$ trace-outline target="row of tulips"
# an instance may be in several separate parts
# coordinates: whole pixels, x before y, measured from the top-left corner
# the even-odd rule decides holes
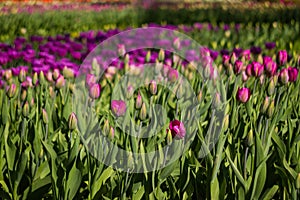
[[[286,50],[276,51],[276,43],[266,43],[264,48],[254,46],[249,49],[236,48],[232,50],[217,51],[203,47],[197,51],[189,49],[191,44],[181,39],[157,41],[160,45],[171,46],[184,49],[184,58],[165,50],[143,49],[126,52],[130,42],[118,45],[117,52],[104,51],[105,55],[121,56],[110,63],[94,62],[87,66],[78,64],[95,46],[96,42],[104,40],[110,36],[115,35],[118,31],[111,31],[107,33],[99,32],[96,36],[90,33],[83,33],[75,42],[68,36],[58,36],[54,38],[31,37],[31,45],[25,38],[17,38],[13,46],[2,44],[1,69],[1,91],[0,155],[4,158],[0,161],[0,174],[1,194],[2,199],[33,199],[46,198],[69,199],[115,199],[119,198],[146,199],[230,199],[234,198],[247,199],[298,198],[300,185],[300,143],[299,115],[300,111],[299,98],[299,60],[297,56],[289,56]],[[157,159],[144,157],[139,160],[134,157],[135,153],[146,154],[154,151],[160,154]],[[136,82],[141,81],[141,87],[135,89],[130,81],[120,85],[122,77],[133,78]],[[195,104],[191,94],[186,86],[180,82],[184,76],[196,95]],[[164,165],[170,158],[171,162],[166,166],[153,171],[149,167]],[[124,159],[116,148],[121,148],[129,152]],[[206,136],[218,134],[217,141],[206,140]],[[185,141],[190,141],[189,148],[183,150],[180,145]],[[145,76],[154,69],[156,79]],[[10,68],[14,62],[29,65]],[[203,70],[199,72],[194,64],[200,62]],[[158,133],[148,138],[142,136],[150,134],[158,129]],[[155,108],[157,104],[162,106],[166,113]],[[104,70],[104,77],[98,78],[99,71]],[[122,166],[125,172],[114,169]],[[155,66],[150,67],[144,66],[151,63]],[[83,76],[83,87],[79,80]],[[217,88],[215,93],[210,88]],[[225,116],[220,118],[218,112]],[[194,111],[200,114],[193,116]],[[135,35],[136,40],[140,37]]]

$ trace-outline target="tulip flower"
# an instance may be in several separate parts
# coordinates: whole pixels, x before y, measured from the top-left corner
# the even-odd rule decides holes
[[[264,68],[264,66],[258,62],[252,62],[252,72],[255,77],[259,77],[262,73]]]
[[[48,115],[45,109],[42,109],[42,118],[44,123],[47,124],[49,123]]]
[[[277,60],[278,64],[282,66],[283,65],[287,62],[288,55],[287,54],[286,50],[282,50],[278,52],[277,56]]]
[[[142,106],[142,98],[139,92],[138,91],[137,99],[136,97],[136,101],[135,104],[136,102],[135,107],[136,109],[140,109]]]
[[[178,71],[176,69],[170,68],[168,71],[168,80],[173,83],[174,82],[178,79]]]
[[[29,104],[26,100],[26,102],[23,106],[22,113],[24,117],[28,117],[29,113]]]
[[[65,81],[64,76],[60,75],[57,79],[55,85],[56,88],[58,89],[62,88],[65,84]]]
[[[170,122],[169,127],[170,130],[173,138],[176,139],[181,139],[185,137],[186,133],[186,131],[183,123],[178,120],[174,120]]]
[[[77,125],[77,121],[78,121],[76,114],[73,112],[72,112],[68,119],[68,126],[70,131],[71,129],[71,131],[76,129]]]
[[[111,105],[112,112],[115,116],[119,117],[125,115],[126,109],[126,103],[122,100],[112,100]]]
[[[281,70],[279,75],[280,79],[280,80],[283,84],[287,84],[289,80],[289,75],[288,70],[289,69],[285,68]]]
[[[17,88],[15,84],[11,84],[11,85],[7,87],[7,89],[6,93],[9,98],[12,98],[16,95],[17,91],[16,93],[17,89]]]
[[[237,61],[234,63],[234,70],[236,74],[238,74],[242,71],[243,67],[243,62],[239,60],[235,60]]]
[[[142,106],[139,114],[139,118],[142,120],[145,120],[147,116],[147,111],[145,103],[142,103]]]
[[[295,82],[297,80],[299,69],[298,69],[294,67],[289,67],[288,70],[289,81],[291,82]]]
[[[249,99],[251,95],[250,89],[248,88],[239,88],[237,92],[237,100],[243,103],[246,103]]]
[[[274,76],[276,74],[277,70],[277,63],[271,60],[267,61],[266,62],[265,67],[266,71],[269,76]]]
[[[89,91],[89,95],[94,101],[94,99],[98,99],[100,97],[101,85],[99,84],[94,84],[90,87]]]
[[[246,73],[249,77],[252,76],[252,64],[248,64],[246,68]]]
[[[155,95],[157,92],[157,84],[155,80],[152,80],[149,85],[149,90],[152,95]]]

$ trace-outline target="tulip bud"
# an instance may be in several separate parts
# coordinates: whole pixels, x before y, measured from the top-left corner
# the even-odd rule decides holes
[[[21,100],[24,101],[25,100],[27,95],[27,91],[26,90],[22,90],[21,96]]]
[[[58,89],[62,88],[65,84],[65,81],[64,76],[60,75],[57,79],[55,85],[56,88]]]
[[[142,108],[141,108],[139,116],[141,120],[145,120],[147,116],[147,111],[145,103],[142,103]]]
[[[52,76],[53,80],[55,80],[59,78],[60,74],[60,73],[58,69],[54,69],[53,74],[52,72]]]
[[[17,93],[17,89],[15,84],[10,84],[12,85],[8,86],[6,93],[9,98],[13,98],[16,94]]]
[[[173,140],[172,134],[170,129],[167,129],[167,145],[170,145],[172,142],[172,138]]]
[[[168,72],[168,78],[171,83],[177,82],[176,81],[178,78],[178,71],[176,69],[170,68]]]
[[[109,133],[109,138],[112,140],[114,138],[115,132],[113,127],[111,125]]]
[[[161,62],[163,62],[165,57],[165,53],[163,49],[160,49],[158,56],[158,60]]]
[[[28,117],[29,113],[29,102],[28,104],[27,100],[23,106],[22,113],[24,117]]]
[[[127,87],[127,91],[126,95],[127,99],[130,99],[134,92],[134,89],[131,85]]]
[[[246,73],[249,77],[252,76],[252,64],[248,64],[246,68]]]
[[[286,51],[284,50],[282,50],[278,52],[277,56],[277,60],[278,64],[282,66],[283,65],[287,62],[287,60],[288,56]]]
[[[299,70],[297,68],[293,67],[289,67],[288,70],[289,81],[291,82],[295,82],[297,79]]]
[[[226,114],[223,121],[223,128],[225,132],[228,128],[229,124],[229,116],[230,115]]]
[[[94,100],[99,98],[100,97],[101,85],[99,84],[94,84],[90,87],[89,92],[89,94],[90,98]]]
[[[124,101],[120,100],[112,100],[111,105],[111,109],[113,114],[118,117],[125,115],[126,111],[126,103]]]
[[[262,66],[259,62],[252,62],[252,69],[254,76],[259,77],[262,73],[264,68],[263,64]]]
[[[269,106],[270,102],[270,98],[267,96],[264,101],[261,107],[261,112],[264,113],[266,112]]]
[[[50,86],[49,89],[49,93],[51,98],[54,98],[55,96],[56,95],[54,90],[52,86]]]
[[[149,85],[149,90],[152,95],[155,95],[157,92],[157,85],[155,80],[152,80]]]
[[[253,132],[251,128],[249,132],[248,131],[247,139],[247,143],[248,147],[251,147],[254,143],[253,136]]]
[[[298,173],[296,179],[296,188],[299,189],[300,189],[300,173]]]
[[[197,97],[199,104],[202,100],[202,91],[199,91],[198,95],[197,96]]]
[[[106,119],[104,124],[103,131],[103,135],[106,136],[108,135],[110,130],[109,121],[107,120]]]
[[[238,74],[242,71],[243,67],[243,62],[239,60],[236,60],[234,64],[234,71],[237,75]]]
[[[243,71],[242,74],[242,78],[243,82],[246,82],[248,79],[248,77],[245,71]]]
[[[151,51],[149,50],[146,55],[145,60],[147,63],[150,62],[151,56]]]
[[[274,79],[272,78],[269,83],[268,88],[268,95],[272,96],[274,94],[275,90],[275,85],[276,87]]]
[[[230,58],[228,55],[223,55],[222,58],[222,63],[227,69],[229,67],[230,63],[229,64]]]
[[[48,115],[45,109],[42,109],[42,118],[44,123],[47,124],[49,123]]]
[[[140,109],[142,106],[142,102],[143,104],[142,99],[142,98],[139,91],[136,99],[136,104],[135,105],[136,109]]]
[[[179,84],[176,91],[176,97],[179,99],[181,99],[184,93],[183,85],[181,84]]]
[[[249,100],[251,93],[250,94],[250,89],[248,88],[239,88],[237,92],[237,100],[243,103],[245,103]]]
[[[73,78],[74,76],[74,71],[71,69],[65,66],[62,73],[63,73],[63,76],[67,78]]]
[[[45,82],[45,77],[43,72],[42,70],[39,74],[39,82],[43,85]]]
[[[5,71],[4,74],[5,80],[7,80],[7,81],[11,79],[12,77],[12,71],[9,69]]]
[[[20,70],[19,77],[18,77],[20,82],[22,83],[23,82],[26,80],[26,72],[24,68],[21,68]]]
[[[215,108],[219,108],[221,104],[220,94],[218,92],[215,94],[214,101],[214,106]]]
[[[52,82],[53,80],[53,76],[51,71],[48,71],[46,75],[46,77],[47,81]]]
[[[118,44],[118,56],[123,57],[125,54],[126,53],[125,46],[124,44]]]
[[[280,80],[283,84],[287,84],[289,80],[288,70],[289,69],[285,68],[280,71],[280,75],[278,76],[280,76]]]
[[[232,65],[233,64],[236,62],[237,58],[236,54],[233,52],[230,57],[230,61]]]
[[[275,101],[273,100],[272,100],[268,108],[267,115],[268,113],[268,117],[272,117],[272,116],[274,112]]]
[[[175,38],[173,42],[173,46],[177,49],[180,49],[181,45],[180,42],[180,38]]]
[[[77,125],[77,117],[75,113],[73,111],[69,117],[68,122],[69,130],[71,130],[71,131],[76,129]]]
[[[130,59],[129,54],[126,54],[124,59],[124,63],[125,65],[128,64]]]
[[[36,71],[33,75],[32,80],[32,84],[35,85],[38,83],[38,75]]]

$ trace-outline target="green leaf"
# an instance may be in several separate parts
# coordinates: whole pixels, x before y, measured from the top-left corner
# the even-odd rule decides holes
[[[82,178],[81,172],[77,167],[77,162],[79,162],[79,159],[77,159],[76,163],[75,161],[71,169],[69,174],[68,175],[68,179],[66,183],[66,191],[65,198],[67,194],[67,198],[64,199],[73,199],[75,196],[80,186]]]
[[[4,133],[3,132],[4,138],[5,147],[6,157],[8,168],[11,171],[15,170],[14,169],[14,164],[16,160],[15,158],[17,149],[15,145],[12,143],[11,138],[12,137],[8,137],[9,135],[9,124],[8,122],[5,126]]]
[[[276,193],[278,191],[279,187],[278,185],[275,185],[271,188],[266,190],[264,194],[262,195],[260,199],[267,200],[271,200]]]
[[[141,186],[137,192],[133,194],[132,199],[134,199],[138,200],[142,199],[143,196],[145,192],[144,186]]]
[[[93,200],[95,196],[100,189],[102,185],[106,182],[107,179],[115,174],[115,171],[110,167],[109,167],[104,170],[99,178],[100,179],[95,180],[95,182],[93,182],[92,187],[92,198]]]

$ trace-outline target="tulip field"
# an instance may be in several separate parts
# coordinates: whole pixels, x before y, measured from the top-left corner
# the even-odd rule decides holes
[[[0,199],[201,199],[300,199],[300,193],[300,33],[300,16],[273,19],[265,6],[261,11],[262,21],[251,20],[251,13],[244,22],[243,16],[238,14],[229,21],[221,17],[201,14],[196,18],[197,8],[174,8],[164,13],[164,8],[158,9],[152,22],[145,17],[150,8],[142,8],[134,14],[127,4],[111,9],[109,4],[91,6],[85,3],[86,15],[79,12],[80,4],[64,6],[36,6],[0,5],[0,140]],[[192,12],[193,17],[169,19],[167,12],[182,14]],[[297,6],[290,2],[277,6],[284,12]],[[213,13],[214,6],[206,13]]]

